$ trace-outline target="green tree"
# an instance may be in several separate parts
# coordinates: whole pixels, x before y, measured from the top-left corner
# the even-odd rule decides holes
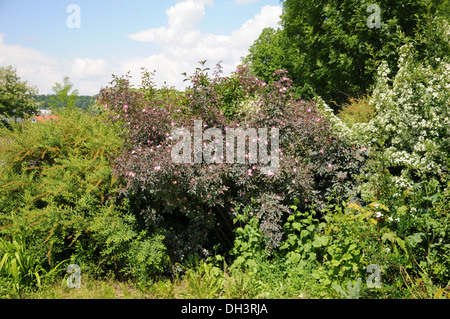
[[[55,96],[51,96],[50,99],[51,101],[48,103],[51,108],[55,108],[66,107],[72,108],[75,106],[75,102],[78,95],[78,90],[74,90],[69,94],[73,87],[73,83],[71,83],[68,76],[65,76],[63,82],[63,84],[59,83],[55,83],[55,85],[51,88],[55,92]]]
[[[364,95],[372,91],[377,68],[381,60],[385,60],[394,74],[398,71],[397,63],[399,55],[398,49],[408,39],[413,41],[419,57],[424,58],[437,57],[444,58],[450,54],[447,35],[436,32],[447,12],[448,0],[415,0],[405,1],[383,0],[298,0],[284,0],[281,21],[282,30],[276,37],[265,31],[252,47],[248,59],[258,75],[276,67],[270,63],[264,66],[260,55],[265,53],[268,58],[272,58],[281,48],[282,54],[275,55],[280,58],[278,67],[286,69],[293,80],[298,94],[305,98],[313,97],[314,93],[319,95],[336,110],[349,98]],[[379,8],[379,25],[373,26],[374,19],[377,14],[374,8]],[[379,7],[371,8],[372,3]]]
[[[281,68],[286,68],[286,59],[284,58],[285,54],[283,50],[284,33],[281,32],[281,29],[265,28],[259,37],[249,49],[249,55],[241,60],[244,63],[249,64],[250,69],[259,79],[265,81],[266,83],[270,83],[274,80],[273,73]]]
[[[94,96],[87,96],[81,95],[83,96],[78,96],[75,101],[75,107],[85,110],[89,109],[89,107],[93,105],[95,102],[96,97]]]
[[[7,126],[9,126],[8,121],[26,117],[37,113],[37,105],[32,96],[37,93],[37,88],[30,85],[25,81],[21,81],[15,69],[11,66],[0,67],[0,124]]]

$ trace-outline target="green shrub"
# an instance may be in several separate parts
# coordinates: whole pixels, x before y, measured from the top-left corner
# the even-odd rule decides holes
[[[126,253],[127,257],[125,255],[127,262],[121,270],[123,273],[137,280],[142,284],[150,283],[156,274],[161,274],[166,272],[170,261],[164,243],[164,237],[162,234],[156,233],[148,235],[144,232],[139,235],[137,239],[133,240],[126,251],[121,251],[122,253]]]
[[[320,278],[322,284],[329,287],[331,283],[338,283],[347,278],[353,278],[360,273],[361,261],[361,241],[363,238],[357,232],[363,230],[357,226],[350,228],[346,225],[352,220],[343,213],[343,209],[339,203],[334,209],[325,209],[321,215],[313,211],[305,212],[299,211],[296,205],[292,205],[293,212],[288,218],[284,226],[285,232],[285,238],[280,248],[280,256],[285,259],[287,264],[295,265],[296,264],[304,266],[311,264],[317,268],[313,272],[313,276]],[[326,274],[326,277],[320,277],[319,272]]]
[[[326,225],[325,222],[318,213],[312,210],[310,211],[303,211],[298,209],[298,199],[295,204],[290,206],[292,212],[283,226],[285,238],[282,245],[280,247],[280,251],[288,264],[298,264],[305,265],[310,262],[322,261],[324,257],[324,249],[328,244],[329,238],[324,233]]]
[[[375,111],[373,106],[369,103],[371,99],[369,95],[358,99],[354,98],[350,98],[348,103],[339,111],[338,116],[343,122],[351,127],[354,123],[368,123],[374,116]]]
[[[393,260],[386,261],[386,251],[384,251],[387,246],[380,238],[389,230],[380,226],[377,213],[368,207],[381,207],[378,210],[382,210],[384,206],[378,203],[371,203],[370,206],[364,208],[356,204],[350,203],[347,205],[344,203],[331,209],[326,218],[327,223],[325,232],[329,239],[329,245],[326,246],[326,250],[323,262],[324,267],[329,274],[333,282],[341,284],[348,279],[366,278],[366,267],[371,264],[375,264],[381,267],[384,271],[383,276],[386,284],[389,279],[387,274],[389,263],[393,263]]]
[[[429,180],[423,180],[404,191],[403,195],[390,202],[395,209],[395,214],[389,217],[390,227],[402,238],[403,238],[408,249],[408,253],[412,259],[411,265],[408,269],[410,276],[419,277],[425,275],[434,284],[445,288],[450,282],[450,267],[449,206],[449,182],[442,187],[437,179],[431,179]]]
[[[200,263],[193,264],[187,269],[183,279],[186,284],[187,291],[183,293],[183,298],[195,298],[210,299],[219,298],[224,292],[224,272],[219,268],[203,261],[198,262]]]
[[[22,236],[28,243],[28,248],[39,260],[47,265],[55,265],[60,261],[69,259],[74,263],[79,265],[84,273],[104,274],[106,272],[120,270],[129,262],[127,252],[132,242],[143,238],[138,238],[139,226],[133,216],[128,215],[127,201],[119,198],[117,191],[120,184],[113,174],[110,161],[121,145],[121,141],[114,126],[103,119],[75,109],[61,111],[56,121],[32,124],[27,122],[17,126],[13,131],[3,133],[0,154],[3,165],[0,177],[0,231],[3,236]]]
[[[266,249],[266,241],[260,227],[260,221],[256,216],[252,216],[253,214],[251,207],[248,206],[245,213],[238,214],[234,220],[235,225],[237,226],[234,230],[235,235],[233,248],[230,250],[229,254],[234,257],[233,266],[240,267],[254,271],[257,269],[259,263],[267,260],[268,255]]]
[[[259,226],[265,238],[268,251],[277,248],[282,236],[281,226],[289,211],[287,204],[300,197],[302,208],[314,203],[319,207],[325,205],[326,197],[333,193],[350,196],[355,194],[354,182],[364,163],[366,154],[364,150],[350,145],[335,134],[314,103],[295,99],[292,94],[291,81],[283,70],[276,70],[273,83],[266,84],[251,75],[246,66],[240,66],[231,79],[221,78],[216,71],[216,77],[211,80],[206,69],[198,68],[190,79],[192,86],[187,89],[185,108],[177,108],[178,101],[154,99],[150,100],[144,99],[145,94],[131,87],[127,79],[115,79],[112,83],[114,87],[103,89],[99,97],[99,103],[108,107],[111,119],[121,124],[125,142],[120,154],[115,161],[115,171],[126,186],[119,192],[129,199],[136,218],[150,233],[164,231],[165,240],[172,262],[180,262],[191,254],[202,254],[208,257],[214,247],[220,244],[223,253],[232,248],[234,237],[232,219],[249,206],[260,222]],[[204,127],[219,129],[223,134],[230,128],[280,128],[280,159],[276,174],[266,174],[261,171],[262,163],[247,163],[230,165],[223,163],[175,163],[171,156],[175,141],[171,135],[174,128],[183,128],[192,133],[194,129],[194,119],[201,120]],[[255,110],[228,119],[223,110],[230,109],[244,101],[254,103]],[[226,91],[228,83],[239,83],[238,96]]]
[[[303,212],[296,209],[296,205],[290,206],[293,210],[284,226],[285,237],[277,255],[287,265],[303,267],[309,267],[310,274],[324,289],[323,293],[333,294],[337,286],[360,279],[366,279],[369,275],[366,271],[367,266],[374,264],[380,267],[382,271],[382,289],[368,290],[365,286],[361,288],[361,295],[371,298],[378,296],[385,296],[388,290],[390,295],[402,295],[405,286],[400,269],[412,269],[412,257],[403,234],[397,231],[391,222],[395,217],[395,213],[391,213],[388,207],[376,201],[366,206],[344,202],[336,205],[331,205],[326,209],[322,211],[323,215],[318,215],[314,211],[308,212]]]
[[[429,294],[435,294],[439,288],[448,286],[449,280],[448,266],[450,265],[448,238],[448,198],[440,188],[438,181],[422,182],[406,192],[403,198],[386,201],[386,205],[380,202],[373,202],[365,206],[350,203],[346,208],[327,215],[327,235],[330,241],[326,248],[326,252],[323,262],[324,270],[329,272],[330,278],[336,278],[338,283],[343,282],[345,278],[351,278],[366,277],[365,270],[368,265],[373,264],[377,265],[381,268],[382,288],[380,292],[370,292],[370,295],[382,294],[388,289],[391,296],[411,293],[411,281],[422,280],[428,285],[427,293],[421,297],[430,298]]]

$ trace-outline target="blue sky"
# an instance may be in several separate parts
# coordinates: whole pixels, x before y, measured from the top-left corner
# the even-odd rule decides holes
[[[191,73],[201,60],[207,60],[210,67],[222,60],[225,73],[230,73],[238,65],[240,57],[245,56],[249,47],[259,35],[264,27],[278,27],[281,5],[279,0],[180,0],[176,1],[132,0],[73,0],[69,1],[55,0],[0,0],[0,66],[13,65],[22,79],[37,86],[41,94],[52,93],[51,87],[68,75],[80,94],[95,94],[111,80],[111,74],[124,74],[131,70],[135,83],[139,82],[140,67],[146,67],[150,70],[156,70],[156,81],[160,86],[164,82],[179,89],[183,89],[183,72]],[[79,20],[73,20],[75,11],[67,11],[69,4],[75,4],[79,10]],[[79,22],[79,28],[69,28],[67,20]]]

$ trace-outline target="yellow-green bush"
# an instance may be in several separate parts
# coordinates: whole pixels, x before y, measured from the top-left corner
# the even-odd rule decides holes
[[[365,96],[358,99],[354,98],[350,98],[347,104],[345,104],[338,114],[338,117],[346,124],[350,126],[356,123],[368,123],[373,117],[375,112],[375,108],[370,104],[370,96]]]
[[[0,236],[6,238],[21,236],[28,242],[28,249],[48,268],[65,259],[81,266],[82,272],[90,272],[99,274],[109,271],[123,270],[131,266],[126,253],[133,240],[142,240],[146,234],[139,235],[139,226],[134,217],[127,214],[127,201],[119,198],[117,191],[120,182],[113,175],[109,159],[115,155],[121,143],[115,127],[102,118],[77,110],[66,110],[58,114],[58,121],[35,123],[26,122],[17,126],[11,131],[1,131],[0,158],[2,168],[0,175]],[[164,249],[157,246],[156,253],[164,254]]]

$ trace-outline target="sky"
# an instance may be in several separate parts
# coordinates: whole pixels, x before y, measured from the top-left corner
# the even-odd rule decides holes
[[[66,75],[81,95],[95,95],[104,87],[109,86],[113,75],[123,75],[130,71],[133,85],[139,85],[142,66],[151,71],[155,70],[155,81],[158,87],[166,85],[182,90],[187,84],[182,73],[192,74],[200,61],[207,60],[207,67],[212,69],[220,61],[226,75],[230,74],[247,54],[249,49],[265,27],[278,28],[282,11],[280,0],[127,0],[38,0],[0,0],[0,66],[13,65],[22,81],[27,81],[38,88],[40,94],[53,94],[52,88],[56,82],[61,83]]]

